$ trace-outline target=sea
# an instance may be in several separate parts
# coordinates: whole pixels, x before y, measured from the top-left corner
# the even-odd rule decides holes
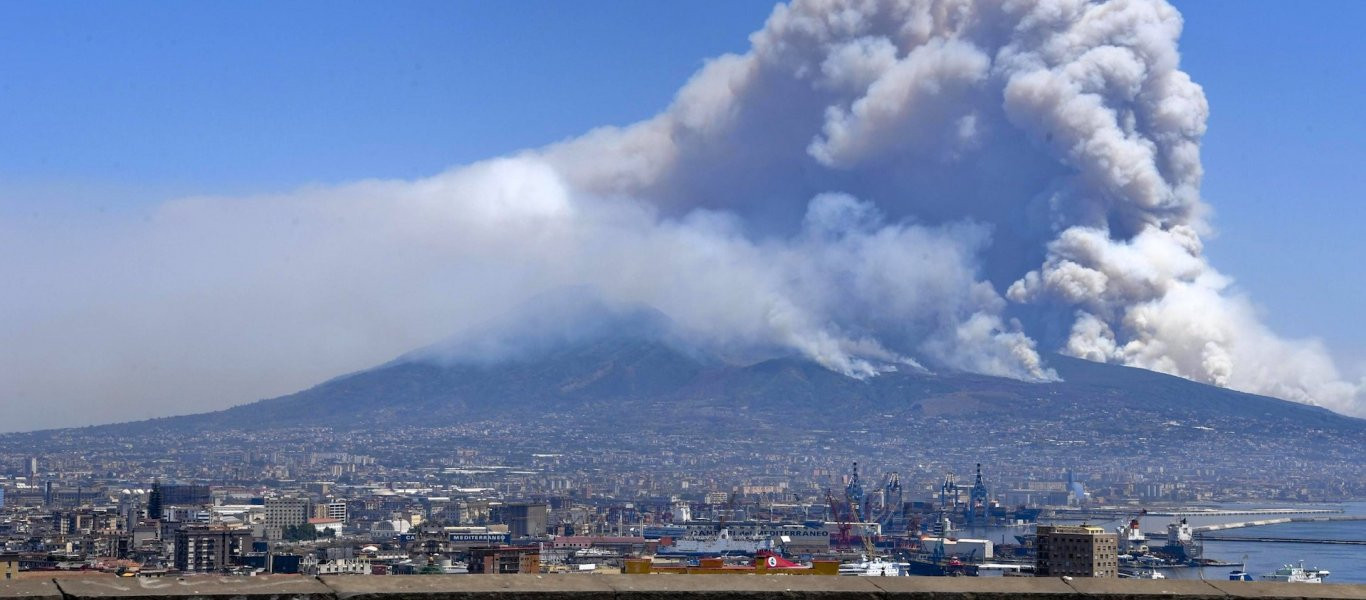
[[[1217,533],[1223,536],[1261,537],[1359,541],[1363,545],[1238,541],[1203,541],[1204,557],[1224,562],[1245,564],[1244,569],[1255,577],[1271,572],[1287,564],[1303,563],[1306,568],[1326,569],[1331,572],[1324,583],[1366,583],[1366,520],[1349,521],[1286,523],[1224,530]],[[1311,504],[1299,505],[1277,504],[1227,503],[1199,507],[1227,510],[1269,509],[1337,509],[1343,512],[1325,516],[1350,515],[1366,517],[1366,501],[1335,504]],[[1230,571],[1239,567],[1217,567],[1161,569],[1168,578],[1226,580]],[[1191,526],[1197,526],[1289,517],[1309,517],[1317,515],[1299,514],[1295,515],[1264,515],[1194,516],[1186,518]],[[1014,542],[1014,536],[1032,529],[989,527],[961,531],[959,536]],[[1181,517],[1147,515],[1139,517],[1141,530],[1150,534],[1162,532],[1164,537],[1151,539],[1159,543],[1164,540],[1167,526]],[[1088,522],[1110,530],[1127,523],[1127,519]],[[1078,524],[1075,520],[1065,524]]]

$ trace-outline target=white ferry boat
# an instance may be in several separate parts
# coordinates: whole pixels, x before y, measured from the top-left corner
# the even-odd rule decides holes
[[[901,576],[907,574],[906,564],[889,561],[881,557],[876,557],[870,560],[865,556],[862,560],[839,565],[838,574],[844,576]]]
[[[703,539],[694,539],[686,538],[673,540],[671,544],[667,545],[661,544],[657,550],[657,554],[663,556],[704,556],[753,555],[762,550],[772,550],[774,546],[771,539],[739,538],[733,537],[727,529],[722,529],[715,537]]]
[[[1294,565],[1288,564],[1273,572],[1268,574],[1261,575],[1259,579],[1263,581],[1269,581],[1299,583],[1322,583],[1324,577],[1328,572],[1317,570],[1307,570],[1303,568],[1303,560],[1299,563]]]

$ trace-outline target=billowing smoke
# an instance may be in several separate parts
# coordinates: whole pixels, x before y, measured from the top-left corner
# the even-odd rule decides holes
[[[827,187],[865,198],[897,218],[920,220],[946,232],[958,222],[986,228],[992,239],[975,243],[982,272],[1020,306],[1012,311],[1037,328],[1047,347],[1090,359],[1143,367],[1237,389],[1323,405],[1361,415],[1362,385],[1343,381],[1319,342],[1282,340],[1260,323],[1248,300],[1229,291],[1230,282],[1203,259],[1200,235],[1209,230],[1201,200],[1199,146],[1209,108],[1201,90],[1179,67],[1180,14],[1162,1],[937,2],[812,1],[778,7],[746,55],[715,59],[681,91],[673,107],[653,120],[620,130],[603,130],[542,152],[577,188],[600,194],[647,198],[666,209],[721,208],[748,216],[759,233],[784,226],[783,205]],[[1002,330],[1001,307],[991,303],[956,326],[970,331],[978,317],[989,340],[930,338],[914,348],[931,360],[992,353],[993,372],[1044,378],[1027,338]],[[893,319],[923,319],[923,311],[896,312]],[[883,307],[867,306],[859,317],[874,320]],[[1013,341],[1011,352],[999,351],[1006,338]],[[962,360],[953,367],[981,369]],[[1064,335],[1050,332],[1070,322]]]
[[[675,336],[699,347],[793,351],[852,377],[871,377],[890,369],[952,369],[1038,381],[1057,378],[1039,352],[1058,351],[1363,414],[1362,385],[1343,381],[1320,343],[1280,339],[1260,323],[1251,305],[1203,257],[1200,237],[1211,230],[1201,198],[1199,145],[1209,108],[1200,89],[1179,67],[1180,14],[1162,1],[928,1],[799,0],[777,7],[746,53],[711,59],[659,116],[627,127],[598,129],[572,140],[413,181],[369,181],[267,197],[186,199],[165,205],[147,221],[99,225],[100,238],[73,237],[52,254],[56,231],[5,226],[0,271],[32,293],[0,299],[0,308],[27,317],[5,329],[0,361],[19,376],[0,393],[32,399],[59,382],[51,361],[81,363],[92,376],[78,391],[108,395],[119,372],[154,363],[187,376],[250,374],[276,387],[227,387],[232,394],[284,392],[321,373],[294,367],[293,379],[266,366],[309,364],[333,373],[366,365],[456,332],[455,342],[510,319],[507,308],[558,288],[588,289],[615,306],[650,306],[666,315]],[[135,396],[175,408],[174,396],[137,388]],[[192,368],[181,357],[197,351],[217,366]],[[14,256],[55,256],[52,264],[15,261]],[[29,353],[53,339],[68,346]]]

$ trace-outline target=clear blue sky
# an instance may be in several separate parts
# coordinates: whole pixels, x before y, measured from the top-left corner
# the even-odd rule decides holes
[[[1206,244],[1214,263],[1237,279],[1267,311],[1267,320],[1281,333],[1294,336],[1318,335],[1326,339],[1350,362],[1366,362],[1366,322],[1361,311],[1366,305],[1366,236],[1361,235],[1366,211],[1366,40],[1360,26],[1366,19],[1366,2],[1340,0],[1332,2],[1178,2],[1187,23],[1182,41],[1183,66],[1204,88],[1212,108],[1202,153],[1206,174],[1203,196],[1214,208],[1219,236]]]
[[[706,57],[743,49],[772,6],[767,2],[526,1],[506,2],[0,2],[0,210],[21,210],[31,202],[68,201],[76,211],[132,208],[180,194],[279,191],[307,183],[429,175],[452,165],[561,139],[598,125],[627,123],[655,114]],[[1207,200],[1214,205],[1219,236],[1207,245],[1216,263],[1267,308],[1270,324],[1287,335],[1320,335],[1353,360],[1366,360],[1366,283],[1361,276],[1366,250],[1361,202],[1366,194],[1366,38],[1366,2],[1199,2],[1178,3],[1188,19],[1183,45],[1184,67],[1204,86],[1213,108],[1204,148]]]
[[[747,34],[760,26],[773,5],[763,2],[678,3],[627,1],[580,3],[539,0],[508,2],[207,2],[25,3],[2,0],[0,14],[0,177],[27,183],[81,182],[212,192],[275,190],[310,182],[430,175],[447,167],[572,136],[602,124],[626,124],[655,114],[706,57],[747,47]]]

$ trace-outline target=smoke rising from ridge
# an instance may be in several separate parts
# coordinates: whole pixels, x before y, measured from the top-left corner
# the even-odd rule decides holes
[[[799,0],[776,8],[745,54],[715,57],[683,86],[670,106],[652,119],[412,181],[369,181],[254,198],[192,198],[166,204],[147,222],[103,224],[100,235],[54,253],[35,252],[64,233],[0,226],[3,257],[47,255],[53,264],[31,265],[0,257],[0,273],[37,294],[0,298],[0,308],[26,317],[7,326],[0,361],[15,377],[0,394],[33,400],[60,383],[54,363],[92,373],[73,393],[107,395],[120,373],[154,364],[187,376],[207,377],[181,356],[204,352],[224,381],[251,373],[271,381],[270,367],[312,361],[312,378],[374,363],[449,335],[471,335],[529,297],[568,286],[590,289],[612,304],[652,306],[667,316],[679,338],[703,347],[767,347],[800,353],[837,372],[869,378],[889,369],[951,369],[1037,381],[1055,379],[1040,351],[1148,368],[1223,386],[1364,414],[1362,384],[1344,381],[1321,343],[1276,337],[1201,253],[1209,211],[1200,199],[1200,143],[1209,109],[1201,89],[1179,67],[1180,14],[1165,2],[1050,0],[1032,2]],[[197,386],[186,379],[167,390],[131,387],[127,398],[158,398],[167,410]]]

